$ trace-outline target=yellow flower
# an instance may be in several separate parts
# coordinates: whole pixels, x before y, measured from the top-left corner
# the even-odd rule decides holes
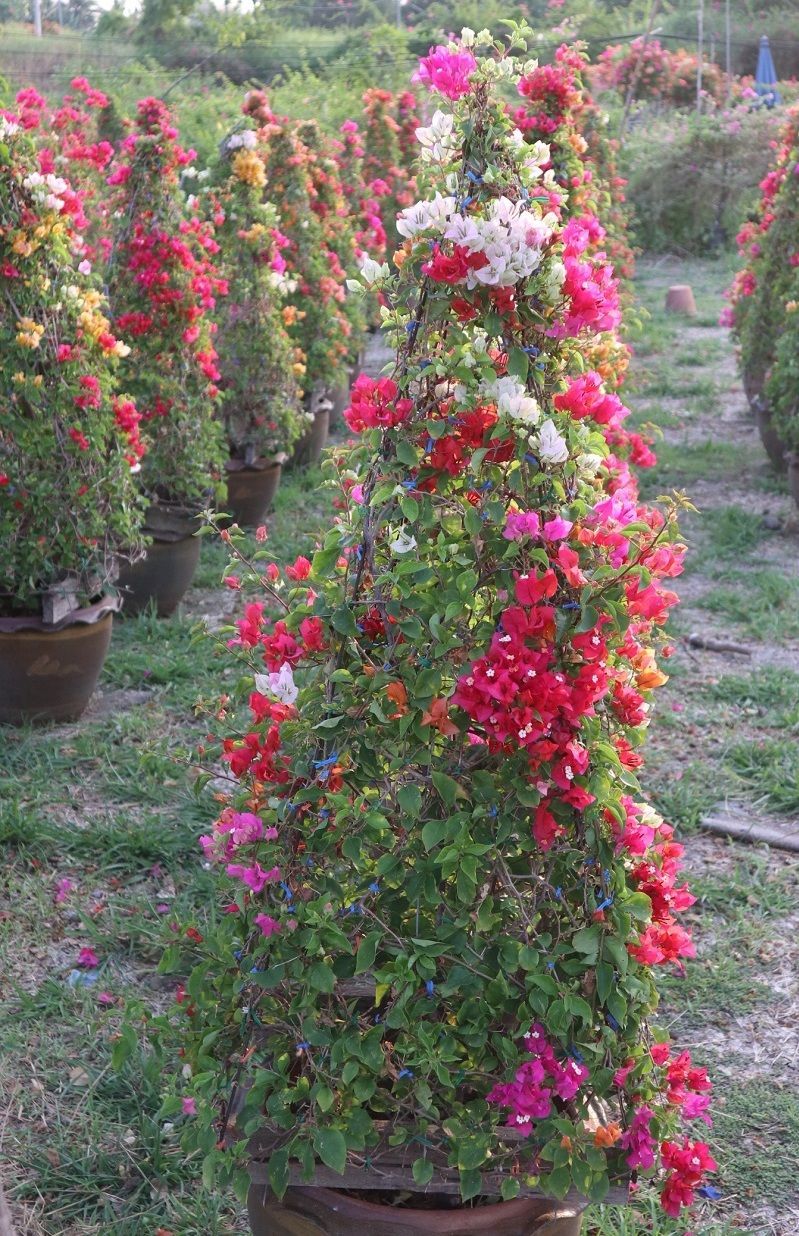
[[[25,383],[26,379],[26,376],[23,372],[19,371],[13,375],[13,382],[17,385],[21,385]]]
[[[256,188],[264,187],[266,183],[266,171],[264,163],[254,151],[240,150],[235,156],[232,162],[233,173],[244,183]]]
[[[24,317],[20,319],[16,340],[19,345],[35,349],[39,347],[41,339],[44,333],[44,327],[38,324],[28,317]]]

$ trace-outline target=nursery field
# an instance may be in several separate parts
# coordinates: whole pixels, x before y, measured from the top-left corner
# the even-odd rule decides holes
[[[243,1212],[230,1198],[206,1189],[179,1146],[180,1122],[159,1117],[164,1063],[120,1033],[122,1014],[167,1006],[181,977],[157,969],[166,944],[202,931],[214,911],[215,880],[203,864],[196,839],[214,817],[214,777],[221,775],[214,741],[244,697],[223,631],[241,612],[245,597],[223,585],[225,546],[208,538],[196,581],[177,617],[161,621],[148,614],[118,622],[100,690],[80,725],[4,731],[0,761],[0,840],[10,858],[3,871],[0,907],[0,1168],[20,1236],[215,1236],[248,1230]],[[646,783],[657,805],[687,842],[687,868],[698,902],[688,913],[699,953],[683,976],[667,979],[661,1018],[715,1079],[714,1126],[708,1139],[718,1160],[720,1201],[696,1214],[695,1236],[793,1236],[799,1228],[799,1104],[792,1081],[799,1044],[799,944],[795,890],[799,861],[781,851],[711,836],[699,827],[705,814],[759,820],[795,836],[799,817],[799,533],[791,501],[768,469],[738,382],[728,332],[716,325],[730,271],[724,263],[642,262],[636,284],[638,303],[649,312],[635,341],[631,402],[637,422],[659,426],[658,466],[642,477],[645,497],[684,489],[700,512],[682,517],[691,550],[671,628],[675,649],[650,735]],[[311,550],[330,520],[331,508],[314,472],[288,477],[268,523],[268,543],[278,564]],[[642,1196],[627,1210],[592,1211],[589,1236],[682,1236],[686,1225],[665,1218]],[[668,284],[690,280],[700,313],[691,323],[667,317],[660,308]],[[714,652],[697,645],[710,639],[746,650]],[[79,968],[80,949],[93,950],[97,967]],[[203,771],[212,778],[197,792],[194,782]]]

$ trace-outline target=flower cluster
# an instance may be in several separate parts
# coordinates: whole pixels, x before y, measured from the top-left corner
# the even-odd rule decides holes
[[[712,1161],[690,1134],[691,1161],[679,1157],[680,1120],[705,1119],[706,1078],[684,1058],[652,1055],[657,966],[682,963],[693,948],[678,916],[691,904],[671,828],[638,799],[635,777],[654,690],[667,680],[657,661],[682,559],[674,506],[653,510],[641,502],[628,455],[614,450],[626,411],[614,388],[584,362],[598,332],[615,332],[620,313],[614,272],[591,246],[596,221],[569,207],[569,187],[557,183],[547,148],[527,145],[497,86],[535,72],[500,44],[478,59],[469,45],[434,49],[419,76],[452,105],[437,125],[436,156],[419,162],[417,202],[400,211],[396,276],[381,274],[384,328],[396,358],[383,378],[357,377],[346,419],[359,438],[325,464],[340,514],[315,553],[281,570],[262,549],[245,567],[266,598],[248,606],[230,645],[253,679],[246,714],[223,744],[233,788],[202,845],[220,875],[228,910],[197,956],[194,1011],[178,1013],[198,1107],[196,1143],[218,1167],[216,1096],[221,1078],[207,1070],[206,1038],[248,1085],[234,1119],[245,1134],[260,1126],[270,1143],[270,1181],[282,1193],[290,1161],[344,1168],[350,1151],[378,1161],[391,1143],[430,1145],[458,1167],[462,1197],[480,1196],[484,1171],[504,1172],[503,1198],[514,1197],[531,1174],[549,1194],[601,1197],[636,1164],[663,1175],[664,1205],[688,1200]],[[497,1130],[498,1107],[527,1135],[521,1143]],[[421,1151],[412,1169],[426,1183],[437,1170]],[[373,286],[376,262],[361,281]]]

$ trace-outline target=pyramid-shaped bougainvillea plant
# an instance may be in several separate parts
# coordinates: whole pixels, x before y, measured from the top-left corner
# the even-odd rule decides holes
[[[761,200],[756,217],[743,225],[737,238],[743,265],[737,274],[729,294],[731,304],[722,317],[724,323],[731,326],[739,351],[739,364],[746,393],[760,421],[765,412],[771,433],[777,436],[779,445],[769,451],[776,465],[783,466],[780,449],[799,450],[799,354],[796,347],[799,340],[799,108],[791,109],[780,136],[772,168],[761,183]]]
[[[359,442],[327,462],[342,512],[313,557],[285,568],[252,562],[264,599],[248,606],[231,644],[253,674],[248,716],[223,751],[234,787],[202,846],[217,868],[227,913],[205,935],[180,1008],[186,1072],[166,1110],[190,1112],[185,1144],[205,1151],[208,1174],[246,1148],[254,1132],[267,1139],[274,1191],[320,1162],[340,1172],[404,1148],[418,1190],[443,1173],[456,1172],[464,1200],[487,1193],[487,1172],[505,1199],[532,1187],[599,1198],[631,1171],[656,1172],[670,1214],[691,1201],[713,1159],[680,1121],[706,1117],[708,1078],[651,1026],[658,966],[680,966],[694,949],[677,917],[693,900],[678,878],[681,850],[667,825],[640,799],[635,775],[652,691],[665,680],[654,657],[682,561],[673,515],[641,506],[628,466],[611,456],[602,427],[618,413],[618,399],[580,377],[582,347],[617,314],[612,274],[593,270],[554,202],[546,145],[528,146],[504,107],[505,87],[532,70],[508,50],[467,32],[467,40],[433,49],[417,75],[434,93],[431,122],[420,131],[419,201],[399,215],[398,276],[376,274],[396,359],[383,378],[358,377],[346,417]],[[241,1105],[230,1104],[221,1077],[243,1083]],[[523,57],[525,34],[507,40]]]
[[[112,330],[105,301],[85,255],[83,233],[88,224],[82,192],[56,171],[47,151],[39,152],[24,127],[37,93],[25,91],[18,102],[18,113],[0,111],[0,336],[3,361],[0,370],[0,618],[43,613],[52,622],[45,598],[59,598],[67,611],[87,606],[108,590],[117,574],[117,557],[140,553],[138,528],[141,516],[134,478],[144,451],[139,435],[139,415],[132,400],[118,388],[118,367],[129,348]]]

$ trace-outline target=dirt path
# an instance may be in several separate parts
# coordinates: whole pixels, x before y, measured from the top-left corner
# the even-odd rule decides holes
[[[795,1083],[799,1048],[799,918],[796,908],[798,859],[768,848],[734,843],[696,831],[704,813],[729,814],[797,835],[799,821],[799,518],[785,487],[770,468],[745,401],[728,332],[716,324],[730,272],[717,263],[641,263],[636,291],[651,315],[637,344],[629,398],[637,423],[650,421],[662,427],[658,467],[643,480],[647,497],[682,489],[700,510],[682,520],[690,551],[686,573],[676,584],[681,600],[673,625],[677,653],[667,666],[672,678],[657,702],[649,744],[649,787],[662,810],[686,838],[688,874],[699,900],[690,915],[699,955],[683,977],[666,984],[662,1015],[676,1039],[712,1070],[717,1090],[713,1139],[719,1161],[723,1199],[713,1211],[734,1225],[723,1232],[741,1230],[763,1236],[796,1236],[799,1228],[799,1107]],[[692,282],[700,311],[694,321],[668,317],[662,309],[666,287],[677,282]],[[690,633],[747,646],[751,655],[712,652],[686,644]],[[712,1215],[695,1226],[698,1234],[712,1229]]]

